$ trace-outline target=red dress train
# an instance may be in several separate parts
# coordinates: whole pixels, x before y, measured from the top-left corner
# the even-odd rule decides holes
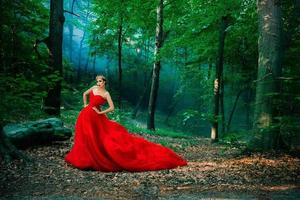
[[[131,171],[135,172],[142,171],[158,170],[175,168],[175,167],[187,165],[187,163],[184,159],[168,148],[158,144],[150,142],[139,136],[134,135],[130,133],[121,125],[107,118],[106,115],[100,115],[95,112],[92,107],[104,104],[106,101],[102,96],[93,94],[92,90],[89,95],[90,97],[90,104],[81,111],[76,121],[75,130],[74,144],[71,150],[65,157],[65,161],[77,168],[82,169],[92,169],[106,172],[121,171]]]

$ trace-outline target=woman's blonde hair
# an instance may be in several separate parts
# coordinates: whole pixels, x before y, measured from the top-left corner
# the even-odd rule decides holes
[[[94,79],[98,80],[96,79],[101,78],[105,83],[106,85],[106,80],[105,76],[104,76],[100,74],[95,76],[97,77]]]

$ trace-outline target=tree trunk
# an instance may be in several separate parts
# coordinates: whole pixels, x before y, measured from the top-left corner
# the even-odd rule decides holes
[[[94,76],[92,77],[96,77],[97,73],[96,75],[96,62],[97,54],[95,51],[95,54],[93,56],[93,62],[92,67],[93,65],[92,70]]]
[[[148,118],[147,129],[154,130],[155,130],[154,117],[158,92],[159,86],[159,78],[161,65],[159,55],[160,49],[162,45],[163,39],[163,0],[158,0],[157,13],[157,17],[156,38],[154,55],[155,59],[153,67],[152,79],[151,84],[151,88],[149,100],[148,113]]]
[[[107,61],[105,65],[105,75],[107,79],[108,82],[109,83],[112,81],[110,71],[110,64],[112,60],[113,59],[109,56],[111,55],[106,55]],[[108,89],[110,85],[108,83],[108,85]]]
[[[84,69],[84,74],[87,75],[88,73],[88,69],[89,63],[91,52],[91,48],[89,48],[89,49],[86,61]]]
[[[81,59],[83,44],[85,38],[87,33],[87,25],[85,24],[84,30],[83,30],[84,32],[82,38],[80,42],[79,54],[78,61],[77,76],[77,80],[78,82],[81,78]],[[84,23],[86,23],[88,22],[88,19],[90,14],[89,9],[88,11],[90,5],[90,1],[86,2],[88,3],[87,8],[86,15],[84,19]]]
[[[60,115],[61,87],[62,67],[62,50],[63,30],[63,26],[65,19],[63,13],[63,0],[56,0],[58,1],[50,0],[50,11],[49,34],[49,49],[50,53],[49,60],[49,73],[58,72],[59,79],[55,81],[54,86],[48,89],[48,94],[44,101],[44,109],[47,114],[52,115]]]
[[[225,125],[226,127],[225,122],[226,124],[225,119],[224,103],[224,78],[222,75],[221,80],[220,88],[221,86],[220,95],[220,101],[221,117],[222,125],[221,134],[224,134],[225,132]]]
[[[118,107],[120,110],[121,106],[122,90],[122,42],[123,22],[123,18],[121,15],[120,20],[120,21],[118,33],[118,87],[119,91],[118,100]]]
[[[179,102],[180,102],[178,98],[174,101],[173,102],[170,107],[169,112],[168,110],[167,116],[164,121],[164,123],[168,125],[169,121],[168,123],[169,119],[174,112],[177,107],[178,109],[178,106],[177,106]]]
[[[208,81],[211,77],[212,65],[212,61],[210,57],[208,60],[208,77],[207,75],[208,79]]]
[[[73,61],[73,25],[71,24],[68,25],[69,33],[69,60],[71,64]]]
[[[138,111],[141,107],[144,100],[145,99],[150,88],[150,83],[151,75],[146,82],[147,84],[144,85],[144,89],[142,95],[141,94],[134,109],[133,110],[132,114],[132,118],[136,118],[136,116]],[[152,70],[150,74],[152,75]]]
[[[280,133],[278,127],[276,129],[276,122],[275,118],[279,115],[278,105],[276,105],[276,99],[278,99],[280,91],[280,85],[278,77],[280,77],[282,69],[281,62],[281,38],[282,27],[281,18],[281,9],[276,0],[258,0],[257,5],[259,20],[259,29],[258,50],[259,54],[258,65],[258,73],[257,78],[254,120],[254,129],[258,135],[259,143],[255,142],[255,145],[265,150],[275,148],[277,147],[277,139]]]
[[[232,119],[234,113],[237,105],[237,103],[241,94],[242,94],[243,90],[240,90],[237,95],[232,109],[230,114],[229,117],[227,125],[227,129],[226,132],[229,132]]]
[[[68,26],[69,32],[69,58],[70,63],[74,62],[73,61],[73,29],[74,31],[73,26],[73,25],[71,22]],[[69,1],[69,7],[71,11],[72,12],[73,12],[74,6],[74,1]],[[72,23],[73,15],[70,15],[70,19]]]
[[[214,81],[214,114],[213,112],[214,119],[211,130],[211,141],[213,142],[217,142],[218,140],[218,123],[220,99],[220,85],[223,78],[222,79],[223,69],[223,58],[224,48],[225,38],[226,32],[225,32],[227,25],[228,17],[226,16],[221,18],[220,30],[219,41],[218,53],[216,67],[216,77]]]
[[[82,37],[82,38],[80,42],[79,52],[78,59],[77,75],[77,81],[80,81],[82,73],[81,70],[81,60],[82,50],[83,42],[85,38],[86,32],[86,31],[85,29]]]
[[[96,75],[96,65],[97,53],[97,49],[95,46],[94,51],[92,55],[93,59],[92,64],[92,70],[93,78],[96,77],[97,73]],[[96,44],[97,40],[98,41],[98,37],[96,40],[96,38],[94,34],[93,39],[94,43]]]

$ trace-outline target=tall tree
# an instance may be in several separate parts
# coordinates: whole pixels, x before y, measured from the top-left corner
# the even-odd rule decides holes
[[[140,1],[129,1],[119,0],[105,1],[105,2],[96,0],[93,10],[98,15],[98,19],[93,22],[93,32],[99,36],[99,40],[94,44],[97,49],[97,53],[100,55],[109,56],[112,61],[117,61],[117,74],[118,80],[116,89],[118,90],[117,104],[119,108],[121,107],[122,91],[123,69],[123,53],[129,53],[136,42],[134,34],[141,34],[138,30],[142,29],[136,25],[137,20],[135,19],[139,18],[140,10],[141,8]]]
[[[220,21],[220,22],[219,43],[216,67],[216,77],[214,81],[214,102],[213,115],[214,119],[212,124],[211,133],[211,138],[212,142],[214,142],[218,141],[218,118],[219,114],[220,98],[220,85],[222,85],[223,75],[223,61],[224,47],[226,31],[225,32],[227,25],[228,27],[228,16],[223,16]]]
[[[68,24],[69,34],[69,38],[67,39],[69,39],[68,43],[69,47],[69,60],[72,64],[73,60],[73,36],[74,28],[72,23],[73,15],[70,15],[70,19],[71,23]],[[69,1],[69,8],[73,14],[74,10],[74,6],[75,0],[71,1]]]
[[[158,0],[157,11],[157,17],[155,46],[154,57],[155,58],[153,68],[151,84],[151,88],[149,100],[148,111],[148,119],[147,128],[151,130],[155,130],[154,117],[158,92],[159,84],[159,79],[161,64],[161,59],[159,53],[162,46],[163,40],[163,0]]]
[[[261,148],[266,149],[276,148],[278,144],[279,130],[278,126],[276,126],[276,118],[279,114],[277,102],[280,91],[280,87],[279,78],[282,72],[281,46],[282,34],[281,9],[278,1],[274,0],[257,0],[257,7],[259,19],[259,31],[258,48],[259,52],[258,67],[258,73],[257,78],[254,120],[254,127],[261,140]]]
[[[82,37],[80,41],[80,45],[78,54],[78,58],[77,75],[77,80],[78,82],[81,78],[82,72],[83,71],[81,66],[82,64],[82,54],[84,42],[85,38],[86,40],[86,36],[88,33],[87,28],[88,30],[88,25],[87,25],[89,17],[91,13],[90,8],[90,0],[88,0],[87,3],[86,10],[86,14],[83,20],[83,33]],[[89,59],[89,55],[88,54],[87,59]]]
[[[54,81],[54,84],[49,87],[47,95],[44,101],[44,108],[45,112],[51,115],[59,115],[60,113],[61,82],[62,72],[62,51],[63,29],[63,25],[65,20],[63,8],[63,0],[50,0],[50,11],[49,34],[49,38],[48,42],[49,46],[49,72],[51,73],[55,72],[57,76]]]
[[[119,91],[118,102],[118,107],[120,110],[121,106],[122,90],[122,52],[123,34],[123,10],[121,10],[123,6],[123,0],[121,0],[119,16],[118,33],[117,32],[118,36],[118,87]]]

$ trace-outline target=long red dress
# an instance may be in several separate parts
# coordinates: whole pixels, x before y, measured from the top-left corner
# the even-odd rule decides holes
[[[182,158],[171,150],[159,144],[150,142],[139,136],[134,135],[130,133],[122,126],[114,121],[108,119],[104,114],[100,115],[95,112],[92,107],[104,104],[106,101],[102,96],[93,94],[92,90],[89,95],[90,97],[90,101],[88,106],[81,110],[76,122],[75,129],[74,145],[69,153],[65,157],[65,161],[77,168],[82,169],[92,169],[106,172],[121,171],[144,171],[168,169],[175,168],[175,167],[187,165],[187,162]]]

